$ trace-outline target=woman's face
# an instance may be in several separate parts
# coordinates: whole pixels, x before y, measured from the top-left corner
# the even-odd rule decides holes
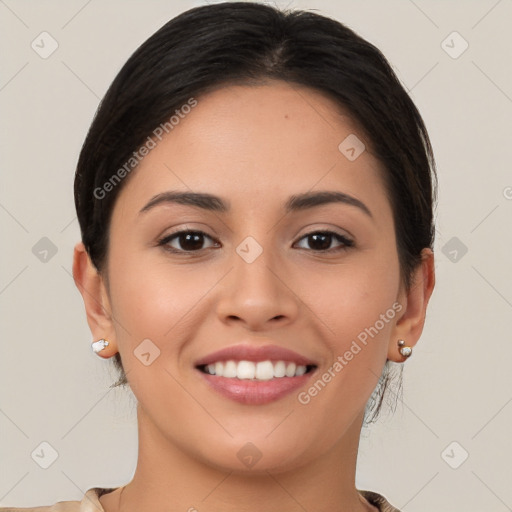
[[[252,471],[296,467],[339,448],[345,433],[359,431],[364,407],[379,378],[389,353],[396,349],[397,322],[403,314],[407,296],[401,287],[393,217],[377,160],[359,145],[365,139],[354,123],[320,93],[275,81],[262,87],[232,86],[197,98],[198,104],[153,148],[129,178],[117,200],[112,217],[107,268],[109,308],[112,314],[115,341],[146,427],[170,444],[213,466],[243,471],[260,457]],[[310,370],[303,376],[272,377],[287,371],[293,376],[293,362]],[[229,375],[249,376],[256,370],[260,379],[235,379]],[[217,361],[228,374],[212,375]],[[231,354],[209,356],[220,350],[236,347]],[[275,347],[294,352],[281,355]],[[197,367],[209,361],[213,367]]]

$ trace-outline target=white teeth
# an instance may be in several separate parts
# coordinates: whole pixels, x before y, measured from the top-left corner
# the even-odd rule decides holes
[[[303,365],[297,365],[292,362],[279,361],[273,362],[269,360],[254,363],[256,362],[242,360],[237,362],[233,360],[222,362],[218,362],[211,364],[205,366],[204,371],[209,374],[229,378],[236,378],[244,380],[256,380],[265,381],[274,378],[292,377],[304,375],[307,371],[307,367]]]
[[[256,369],[255,378],[258,380],[271,380],[274,376],[274,369],[271,361],[265,361],[256,363]]]
[[[224,366],[223,373],[224,376],[229,378],[233,378],[237,377],[237,364],[233,361],[227,361]]]
[[[286,366],[285,362],[281,361],[277,361],[279,362],[274,363],[274,377],[280,378],[285,376],[286,372]]]
[[[298,366],[296,369],[295,375],[298,376],[304,375],[306,372],[306,367],[304,366]]]
[[[288,377],[292,377],[295,375],[296,367],[295,363],[291,362],[289,363],[288,363],[286,367],[285,374]]]
[[[237,379],[254,379],[256,370],[256,366],[253,362],[245,361],[239,361],[237,368]],[[217,372],[216,375],[221,376],[225,376]]]

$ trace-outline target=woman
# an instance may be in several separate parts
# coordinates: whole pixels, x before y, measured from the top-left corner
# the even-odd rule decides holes
[[[67,502],[37,510],[127,512],[144,510],[191,511],[397,511],[381,494],[355,488],[356,459],[362,423],[378,413],[392,364],[405,362],[420,337],[434,283],[433,241],[434,161],[428,136],[420,115],[380,52],[340,23],[310,12],[284,12],[262,4],[236,2],[196,7],[171,20],[137,50],[116,77],[99,108],[82,149],[76,173],[75,198],[83,241],[75,247],[73,273],[84,302],[96,354],[113,359],[120,372],[119,385],[128,383],[138,401],[139,458],[133,480],[118,489],[91,488],[81,502]]]

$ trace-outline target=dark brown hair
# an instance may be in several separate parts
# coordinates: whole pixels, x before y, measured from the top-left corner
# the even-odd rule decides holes
[[[268,5],[249,2],[227,2],[193,8],[169,21],[137,49],[117,75],[100,104],[81,151],[75,178],[75,201],[83,242],[96,268],[102,272],[107,256],[110,220],[117,196],[129,177],[113,182],[116,175],[160,124],[167,122],[172,114],[193,98],[225,85],[262,83],[271,78],[316,89],[334,101],[358,123],[365,135],[365,142],[385,169],[384,178],[393,212],[402,280],[408,289],[411,285],[411,275],[421,260],[422,248],[433,248],[434,238],[433,212],[436,192],[435,163],[427,131],[418,111],[386,59],[378,49],[338,21],[307,11],[283,11]],[[389,360],[368,406],[377,415],[390,374]],[[122,375],[115,385],[127,384],[120,357],[117,353],[114,360]],[[106,194],[104,184],[113,183]]]

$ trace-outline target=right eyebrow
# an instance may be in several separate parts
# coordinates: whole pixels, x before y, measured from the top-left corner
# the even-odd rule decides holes
[[[221,212],[225,212],[229,210],[229,205],[219,197],[211,194],[203,193],[169,191],[155,196],[140,210],[139,214],[144,213],[159,205],[169,203],[174,203],[196,207],[211,211]]]

